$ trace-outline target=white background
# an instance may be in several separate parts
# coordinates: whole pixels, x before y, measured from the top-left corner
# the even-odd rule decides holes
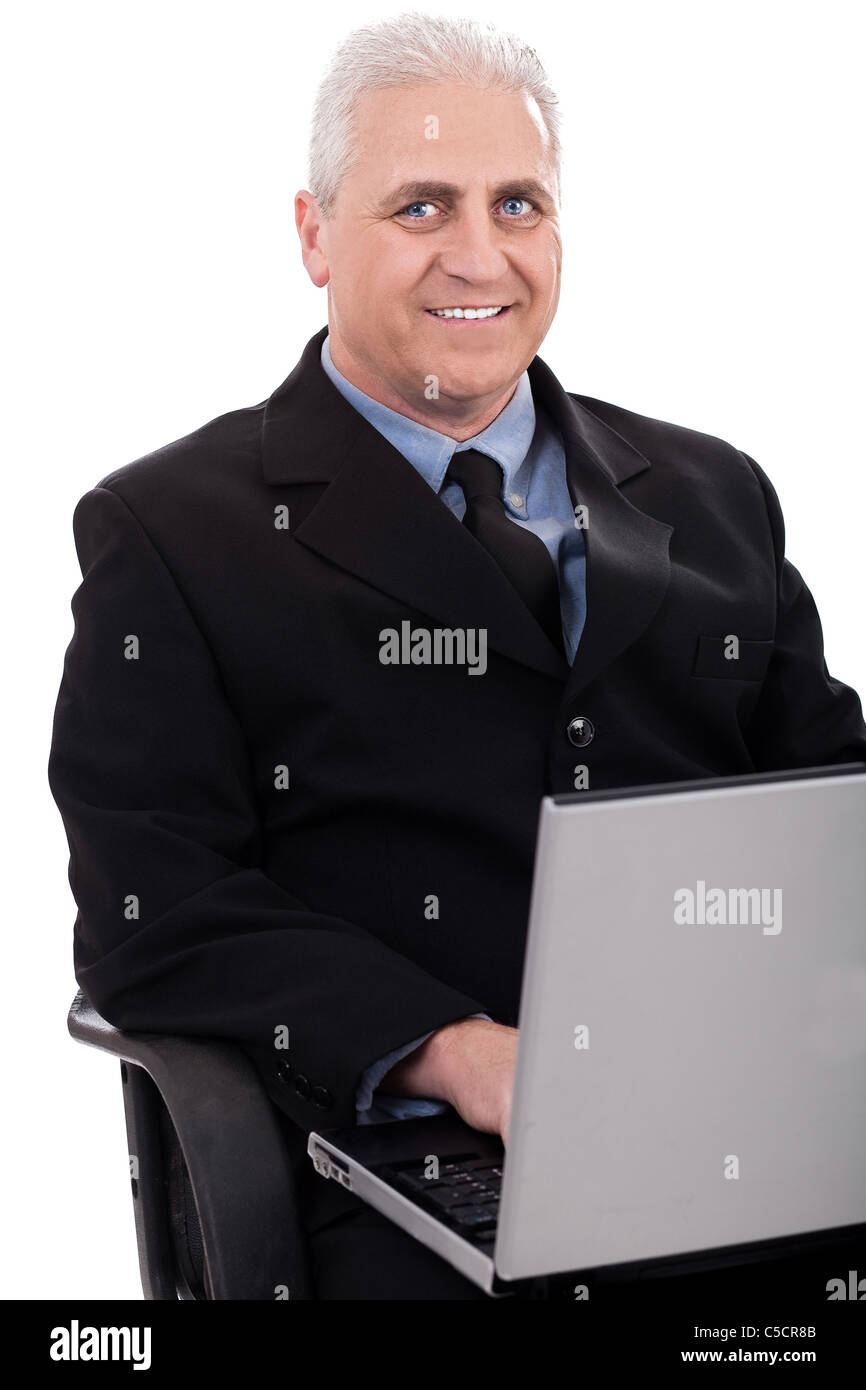
[[[140,1299],[118,1062],[68,1039],[65,1016],[75,988],[65,834],[45,778],[53,708],[72,625],[69,602],[79,578],[70,525],[74,503],[105,473],[233,408],[262,401],[289,374],[309,336],[326,322],[325,291],[312,288],[300,262],[292,214],[293,194],[305,184],[309,110],[326,56],[348,29],[401,8],[341,3],[299,9],[269,0],[37,3],[6,10],[0,87],[4,136],[3,518],[6,780],[3,1060],[3,1297]],[[790,0],[605,0],[604,4],[539,0],[470,11],[522,34],[538,50],[565,108],[564,277],[560,313],[540,353],[566,388],[724,437],[757,459],[777,486],[787,522],[789,556],[803,573],[822,612],[830,673],[866,692],[866,648],[862,624],[864,477],[862,430],[864,284],[862,6],[837,0],[805,4]]]

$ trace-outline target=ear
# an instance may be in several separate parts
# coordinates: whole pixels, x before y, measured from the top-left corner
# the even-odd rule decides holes
[[[295,223],[301,246],[302,260],[309,276],[315,286],[319,288],[324,287],[330,278],[326,255],[322,243],[322,229],[324,220],[316,200],[308,190],[299,190],[294,199]]]

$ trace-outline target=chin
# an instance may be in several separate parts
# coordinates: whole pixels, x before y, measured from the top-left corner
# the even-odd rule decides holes
[[[440,380],[440,393],[456,401],[469,401],[494,394],[504,389],[509,379],[508,372],[504,371],[473,373],[452,372]]]

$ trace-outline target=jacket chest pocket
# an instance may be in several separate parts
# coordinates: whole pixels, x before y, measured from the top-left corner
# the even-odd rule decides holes
[[[692,676],[748,681],[759,681],[763,679],[774,647],[774,641],[737,638],[733,633],[725,636],[701,635],[698,639],[692,671]]]

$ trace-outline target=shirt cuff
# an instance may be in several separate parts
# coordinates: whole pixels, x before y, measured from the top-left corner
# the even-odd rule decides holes
[[[424,1043],[436,1029],[431,1031],[392,1051],[369,1066],[362,1074],[356,1090],[356,1119],[358,1124],[367,1124],[439,1114],[449,1108],[447,1102],[430,1098],[393,1096],[376,1092],[377,1088],[387,1073],[399,1061]],[[487,1014],[481,1013],[467,1016],[492,1021]]]

